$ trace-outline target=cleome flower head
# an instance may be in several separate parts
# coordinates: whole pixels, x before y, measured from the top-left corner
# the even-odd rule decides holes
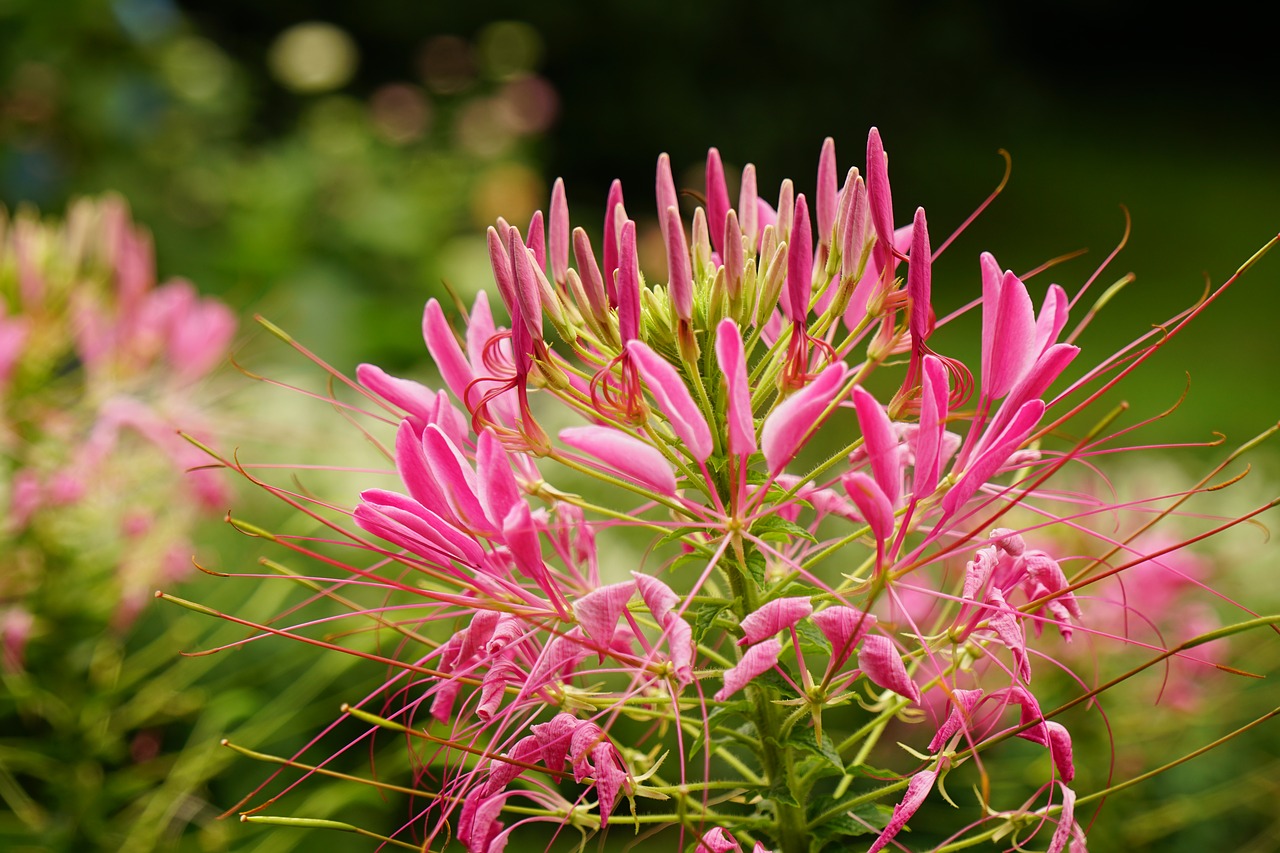
[[[598,241],[572,223],[563,184],[525,230],[500,219],[486,234],[498,302],[481,292],[458,325],[435,299],[424,310],[424,342],[445,384],[438,390],[363,364],[350,386],[382,423],[393,481],[364,489],[351,510],[334,513],[308,495],[268,486],[327,525],[337,539],[274,538],[344,573],[312,578],[393,645],[351,649],[392,669],[386,684],[343,714],[367,738],[392,730],[419,744],[416,813],[388,839],[439,850],[453,837],[474,853],[496,853],[519,832],[545,846],[567,826],[586,835],[614,825],[668,829],[684,849],[806,851],[826,845],[901,846],[916,812],[958,771],[987,783],[983,755],[1016,736],[1042,748],[1035,770],[1044,783],[1022,808],[998,810],[987,796],[948,832],[1035,835],[1055,850],[1078,844],[1071,726],[1032,692],[1061,642],[1090,636],[1090,584],[1168,553],[1143,551],[1133,531],[1155,511],[1157,497],[1119,505],[1106,495],[1054,489],[1055,473],[1070,465],[1090,472],[1124,434],[1077,426],[1091,403],[1174,335],[1203,305],[1065,381],[1079,354],[1072,309],[1088,292],[1049,285],[1037,306],[1026,281],[983,253],[966,282],[939,281],[931,268],[941,247],[921,209],[904,224],[895,220],[883,143],[873,128],[864,165],[838,176],[834,143],[825,143],[813,193],[784,180],[777,196],[761,197],[754,167],[744,168],[735,207],[718,151],[709,152],[703,207],[682,208],[667,156],[658,159],[655,202],[628,203],[615,181]],[[970,366],[934,348],[934,331],[964,317],[937,317],[932,296],[944,290],[964,301],[980,296],[981,362]],[[638,266],[638,222],[655,219],[666,249],[668,280],[649,280]],[[318,643],[303,624],[262,630]],[[1072,706],[1097,698],[1080,680]],[[906,750],[884,748],[886,732]]]

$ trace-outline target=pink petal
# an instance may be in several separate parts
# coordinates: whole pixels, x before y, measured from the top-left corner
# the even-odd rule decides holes
[[[537,210],[533,214],[527,230],[527,240],[525,244],[526,248],[533,253],[533,260],[537,267],[545,270],[546,264],[546,239],[543,214],[541,210]]]
[[[984,305],[984,314],[991,309],[995,311],[994,322],[991,326],[992,341],[983,341],[983,350],[991,359],[982,363],[982,394],[988,401],[1004,397],[1025,374],[1035,360],[1037,354],[1035,350],[1036,334],[1034,309],[1025,285],[1011,272],[1006,272],[1000,286],[998,303],[993,306]]]
[[[718,150],[713,147],[708,150],[706,169],[707,215],[710,237],[716,251],[723,257],[725,253],[725,244],[722,238],[725,231],[725,223],[730,207],[730,203],[723,165]]]
[[[557,772],[563,770],[574,733],[585,724],[569,713],[561,712],[547,722],[531,726],[530,730],[540,745],[543,763],[550,771]]]
[[[877,621],[875,616],[852,607],[836,605],[814,613],[811,618],[832,645],[832,659],[831,668],[836,671],[846,662],[870,629],[874,627]]]
[[[469,412],[471,408],[465,396],[467,389],[475,378],[458,342],[449,325],[437,300],[433,298],[426,303],[423,320],[423,335],[428,351],[453,395]]]
[[[502,521],[503,537],[515,560],[517,569],[545,590],[551,586],[546,566],[543,560],[538,528],[535,526],[528,505],[522,501],[516,504]]]
[[[743,688],[754,679],[775,666],[781,651],[781,643],[775,638],[769,638],[747,649],[736,665],[723,673],[724,685],[714,696],[716,701],[723,701]]]
[[[878,484],[870,477],[862,472],[852,472],[842,476],[841,481],[850,498],[857,507],[860,515],[868,524],[874,537],[881,543],[886,543],[892,538],[895,522],[893,506]]]
[[[1073,780],[1075,773],[1073,758],[1072,740],[1068,731],[1063,725],[1053,721],[1047,721],[1045,725],[1048,737],[1050,753],[1060,779],[1068,783]]]
[[[803,323],[807,318],[812,291],[813,245],[809,213],[805,196],[801,194],[796,197],[794,204],[794,215],[787,254],[788,264],[785,289],[786,297],[781,303],[785,316],[794,323]]]
[[[860,175],[855,175],[852,184],[847,186],[844,192],[850,199],[844,208],[847,212],[839,224],[840,230],[840,243],[842,262],[842,274],[845,278],[856,276],[866,242],[869,211],[865,183]]]
[[[472,531],[481,535],[493,535],[500,520],[488,518],[477,496],[477,486],[475,474],[467,460],[449,438],[435,424],[430,424],[423,431],[422,440],[427,459],[437,482],[442,488],[456,518]]]
[[[834,141],[830,136],[824,140],[820,155],[817,178],[815,212],[818,231],[818,241],[820,245],[830,245],[837,214],[838,174]]]
[[[993,606],[984,612],[989,626],[1010,651],[1014,659],[1019,677],[1024,684],[1031,680],[1031,672],[1024,632],[1018,618],[1019,614],[1007,603],[999,589],[993,587],[988,592],[987,603]]]
[[[890,842],[915,814],[934,786],[938,772],[931,770],[924,770],[915,774],[911,779],[901,802],[894,806],[891,818],[887,826],[869,849],[867,853],[877,853]]]
[[[595,259],[588,236],[582,228],[574,228],[572,235],[574,254],[591,315],[597,318],[607,317],[610,303],[602,275]]]
[[[693,298],[693,281],[688,247],[684,231],[677,208],[671,205],[662,214],[665,225],[664,235],[669,276],[668,293],[678,318],[685,321],[692,320]]]
[[[756,173],[754,165],[748,163],[744,168],[741,176],[739,204],[737,209],[741,218],[742,231],[747,240],[753,254],[758,253],[761,228],[758,212],[758,202]]]
[[[476,454],[477,476],[476,481],[478,497],[488,518],[496,521],[505,518],[513,506],[522,500],[520,490],[510,466],[507,453],[491,430],[484,429],[478,437]]]
[[[606,647],[613,637],[620,618],[628,602],[636,590],[636,581],[626,581],[594,589],[573,603],[574,614],[586,635]]]
[[[907,291],[909,306],[909,327],[913,342],[918,346],[927,336],[930,330],[931,296],[931,252],[924,208],[917,208],[913,221],[912,244],[909,259],[907,282]]]
[[[652,576],[639,572],[631,572],[647,608],[660,625],[664,624],[669,613],[679,602],[680,598],[667,584]]]
[[[870,461],[873,474],[877,483],[891,504],[896,504],[901,490],[903,459],[897,435],[885,410],[868,391],[859,386],[853,389],[853,400],[858,420],[864,439],[864,448]]]
[[[1060,784],[1062,799],[1061,810],[1057,819],[1058,823],[1046,853],[1063,853],[1066,849],[1075,828],[1074,813],[1076,794],[1064,784]]]
[[[526,769],[522,766],[503,759],[510,759],[528,764],[540,762],[542,755],[542,750],[537,737],[531,734],[520,739],[510,751],[499,758],[491,759],[489,766],[489,775],[480,793],[481,797],[489,797],[506,789],[509,784]]]
[[[959,689],[952,691],[954,703],[948,716],[944,723],[940,726],[927,747],[929,752],[935,753],[943,747],[952,737],[963,729],[967,729],[970,722],[972,713],[983,697],[983,691],[979,689],[968,690]]]
[[[646,443],[618,430],[608,427],[591,425],[565,428],[559,432],[560,440],[569,446],[596,458],[624,477],[641,485],[670,496],[676,493],[676,478],[671,466],[658,450]]]
[[[946,369],[940,360],[929,354],[923,362],[922,401],[915,457],[913,491],[917,499],[928,497],[936,490],[941,474],[941,452],[948,411],[949,383]]]
[[[1051,284],[1046,293],[1040,313],[1037,318],[1035,352],[1041,354],[1057,341],[1058,336],[1068,320],[1069,300],[1063,288],[1056,284]]]
[[[429,462],[421,439],[409,420],[403,420],[397,432],[395,447],[395,458],[397,470],[410,495],[422,506],[454,525],[459,521],[448,501],[444,490],[437,480]]]
[[[550,219],[548,225],[548,237],[552,275],[556,283],[563,286],[567,276],[569,253],[570,229],[570,217],[562,178],[557,178],[553,186],[550,204]]]
[[[640,275],[638,263],[635,222],[628,219],[621,227],[619,264],[617,272],[617,310],[621,340],[624,345],[629,341],[639,338],[640,331]]]
[[[1039,400],[1032,400],[1022,405],[1007,428],[972,463],[943,498],[942,507],[945,515],[951,515],[958,509],[1008,461],[1013,452],[1023,444],[1044,415],[1044,403]]]
[[[741,295],[745,265],[745,252],[742,233],[736,213],[730,209],[725,220],[722,255],[725,272],[725,280],[726,290],[731,299],[738,299]]]
[[[715,827],[704,834],[693,853],[727,853],[734,850],[741,851],[741,847],[735,839],[721,827]]]
[[[393,377],[373,364],[359,364],[356,369],[356,380],[365,388],[408,413],[416,416],[425,422],[432,420],[435,408],[436,394],[425,386],[415,381]]]
[[[664,152],[658,157],[656,173],[656,190],[657,212],[659,223],[665,244],[669,245],[667,210],[671,208],[679,209],[679,201],[674,182],[669,156]],[[683,231],[681,226],[681,234],[683,238]]]
[[[887,158],[878,129],[873,127],[868,134],[866,183],[869,199],[869,212],[877,240],[876,253],[881,270],[890,260],[894,237],[892,202],[887,166]]]
[[[694,401],[683,379],[673,366],[640,340],[632,340],[627,345],[627,352],[675,434],[698,461],[706,461],[714,448],[710,430],[702,413]]]
[[[527,246],[521,241],[518,229],[510,228],[508,235],[508,252],[515,274],[516,294],[516,304],[523,322],[531,337],[536,340],[541,340],[543,336],[543,300],[533,265],[538,262],[532,248]],[[513,316],[513,324],[517,321]]]
[[[751,645],[772,637],[782,630],[789,628],[813,612],[813,607],[808,597],[787,597],[769,601],[742,619],[740,624],[745,636],[739,641],[738,645]]]
[[[882,688],[890,690],[919,704],[921,696],[918,688],[910,678],[901,657],[893,643],[888,637],[874,633],[866,636],[862,641],[858,659],[859,667],[873,683]]]
[[[618,220],[619,208],[624,202],[620,181],[615,179],[611,184],[606,204],[603,237],[603,279],[610,303],[615,306],[618,304],[614,275],[619,266],[619,232],[622,224]]]
[[[761,444],[770,473],[776,474],[786,466],[821,423],[822,415],[835,401],[845,379],[846,367],[841,361],[827,367],[810,384],[793,394],[776,407],[764,422],[761,431]]]
[[[727,318],[718,325],[715,347],[719,366],[725,378],[727,393],[727,403],[728,449],[730,453],[750,455],[757,448],[748,377],[741,334],[733,320]]]

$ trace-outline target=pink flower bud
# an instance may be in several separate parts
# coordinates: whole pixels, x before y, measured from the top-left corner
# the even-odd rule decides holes
[[[758,252],[762,227],[759,218],[756,172],[754,165],[748,163],[743,170],[741,179],[739,204],[737,210],[741,220],[742,231],[746,238],[753,254]]]
[[[598,319],[608,317],[610,302],[601,273],[594,256],[588,236],[582,228],[574,228],[572,238],[575,258],[588,302],[588,308],[592,316]]]
[[[533,253],[534,263],[539,269],[546,269],[546,239],[543,214],[541,210],[536,210],[532,216],[527,232],[526,248]]]
[[[692,320],[693,304],[693,283],[689,252],[682,224],[676,206],[669,206],[662,214],[665,225],[664,236],[666,247],[669,277],[669,295],[678,318],[686,322]]]
[[[562,178],[557,178],[554,184],[550,204],[550,220],[548,224],[548,236],[552,276],[557,285],[564,286],[568,270],[570,231],[570,217]]]
[[[836,155],[834,139],[827,137],[823,143],[819,160],[816,190],[816,215],[819,245],[830,246],[834,229],[837,219],[838,196]]]
[[[619,266],[620,242],[620,232],[623,222],[627,220],[623,206],[624,202],[620,181],[614,180],[611,185],[607,199],[604,221],[603,245],[603,277],[611,305],[618,306],[618,298],[615,288],[615,273]]]
[[[707,216],[710,238],[715,249],[723,258],[726,246],[722,238],[725,232],[725,223],[730,207],[730,203],[723,165],[718,150],[714,147],[709,149],[707,158],[706,173]]]
[[[801,194],[795,198],[793,214],[794,218],[788,248],[788,265],[786,283],[786,297],[782,304],[785,316],[794,323],[801,324],[806,321],[812,292],[813,245],[809,214],[805,196]]]
[[[909,257],[907,288],[909,308],[909,327],[914,346],[918,348],[931,331],[931,252],[924,208],[917,208],[913,222],[912,245]]]

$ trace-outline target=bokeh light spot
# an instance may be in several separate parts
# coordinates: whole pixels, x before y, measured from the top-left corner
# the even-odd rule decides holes
[[[215,99],[223,92],[231,76],[232,69],[225,55],[212,43],[204,39],[187,37],[176,40],[167,46],[162,56],[161,64],[163,73],[172,90],[184,99],[194,102],[205,102]]]
[[[479,228],[492,224],[500,215],[510,222],[524,223],[542,203],[546,195],[545,185],[538,173],[526,166],[516,163],[504,163],[488,169],[479,179],[472,193],[470,206],[473,221]]]
[[[477,37],[477,52],[484,71],[491,78],[502,80],[528,73],[537,67],[542,57],[544,46],[540,35],[530,24],[517,21],[499,21],[487,25]]]
[[[358,63],[358,50],[354,41],[345,31],[331,24],[313,21],[298,24],[287,29],[278,36],[269,49],[268,62],[272,73],[281,84],[294,91],[308,93],[331,91],[344,85],[353,77]]]
[[[456,94],[466,90],[475,82],[476,75],[475,62],[470,44],[466,40],[454,35],[441,35],[429,39],[422,49],[419,65],[421,74],[428,88],[437,94]]]
[[[381,87],[372,95],[369,106],[372,123],[379,136],[393,144],[401,145],[421,139],[429,127],[431,112],[430,105],[420,87],[402,83],[393,83]]]

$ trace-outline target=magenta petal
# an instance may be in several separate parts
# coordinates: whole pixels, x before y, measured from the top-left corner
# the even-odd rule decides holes
[[[995,308],[995,318],[991,328],[992,340],[983,342],[983,350],[991,359],[982,363],[982,394],[988,401],[1004,397],[1025,374],[1035,359],[1036,327],[1034,309],[1025,285],[1011,272],[1006,272],[1000,285],[999,300],[996,306],[984,306],[984,313]]]
[[[473,532],[483,535],[493,535],[501,520],[488,518],[478,498],[476,477],[469,463],[449,438],[436,425],[430,424],[424,430],[422,436],[423,447],[436,480],[442,487],[449,504],[459,521]]]
[[[1036,322],[1036,335],[1035,352],[1040,355],[1051,345],[1055,343],[1068,318],[1069,298],[1063,288],[1057,284],[1050,284]]]
[[[420,437],[409,421],[404,420],[398,429],[395,442],[395,458],[397,470],[410,495],[422,506],[453,524],[457,524],[458,520],[447,499],[446,494],[432,470]]]
[[[562,178],[557,178],[553,187],[550,204],[550,219],[548,225],[548,237],[552,275],[556,283],[563,286],[567,276],[569,256],[570,226],[570,217]]]
[[[907,673],[901,657],[893,643],[888,637],[878,634],[870,634],[863,639],[858,658],[858,666],[872,682],[881,688],[890,690],[919,704],[921,697],[919,690]]]
[[[718,150],[714,147],[708,150],[706,169],[707,217],[710,236],[714,249],[723,257],[725,249],[723,238],[726,218],[730,208],[730,203],[723,165]]]
[[[476,456],[478,497],[488,517],[496,523],[505,518],[515,504],[522,500],[520,490],[511,468],[506,451],[491,430],[485,429],[478,435]]]
[[[714,448],[710,430],[702,413],[694,401],[684,381],[673,366],[641,341],[632,339],[627,345],[627,352],[675,434],[698,461],[706,461]]]
[[[983,697],[983,691],[979,689],[967,690],[959,689],[953,691],[952,695],[955,701],[947,718],[934,735],[927,747],[929,752],[935,753],[943,747],[952,737],[963,729],[968,727],[972,713]]]
[[[993,587],[988,592],[987,603],[992,606],[985,611],[988,624],[1003,644],[1010,650],[1016,665],[1018,676],[1023,683],[1028,683],[1031,678],[1031,669],[1026,647],[1025,635],[1017,613],[1005,600],[999,589]]]
[[[887,159],[878,129],[873,127],[868,134],[866,183],[869,199],[869,212],[877,241],[876,254],[880,261],[881,268],[889,262],[894,236],[892,201],[888,176]]]
[[[759,251],[759,242],[762,226],[759,220],[757,185],[755,168],[753,164],[748,164],[744,167],[741,179],[738,213],[741,219],[742,232],[747,239],[753,255]]]
[[[761,444],[770,473],[777,474],[787,465],[820,424],[822,415],[835,401],[845,379],[846,367],[841,361],[827,367],[810,384],[793,394],[776,407],[766,420],[761,429]]]
[[[559,432],[560,440],[571,447],[599,459],[618,473],[634,482],[670,496],[676,493],[676,478],[671,466],[658,450],[644,442],[616,429],[593,425],[565,428]]]
[[[937,778],[937,772],[932,770],[924,770],[915,774],[911,779],[901,802],[894,806],[891,818],[887,826],[869,849],[867,853],[877,853],[888,845],[914,815],[932,790]]]
[[[804,195],[800,194],[795,198],[792,224],[787,255],[787,275],[785,289],[786,297],[782,303],[784,314],[794,323],[803,323],[807,319],[812,290],[813,244],[808,206]]]
[[[465,395],[467,390],[474,378],[471,368],[436,299],[432,298],[426,303],[423,320],[423,335],[428,351],[453,395],[470,412],[471,407]]]
[[[674,208],[678,211],[679,201],[673,178],[669,155],[664,152],[658,158],[656,173],[656,191],[657,213],[660,226],[665,242],[669,241],[667,212],[668,208]],[[679,217],[677,213],[677,222]]]
[[[871,529],[872,535],[881,543],[887,543],[893,535],[895,520],[893,507],[888,498],[873,478],[862,472],[852,472],[842,476],[841,482],[847,493],[858,509],[859,513]]]
[[[624,202],[620,181],[615,179],[611,184],[607,199],[604,220],[603,243],[603,277],[610,304],[616,307],[618,303],[614,275],[619,265],[619,234],[622,223],[616,220],[620,214],[625,220],[625,213],[620,212]]]
[[[586,635],[606,647],[612,639],[621,615],[630,599],[636,591],[636,583],[631,580],[594,589],[573,603],[574,614]]]
[[[741,850],[740,846],[736,840],[721,827],[715,827],[704,834],[693,853],[729,853],[734,850]]]
[[[531,579],[545,590],[549,585],[548,571],[543,561],[539,534],[527,504],[521,501],[512,508],[502,522],[503,537],[515,560],[516,566],[522,574]]]
[[[818,241],[820,245],[830,245],[837,216],[838,173],[834,140],[829,136],[823,141],[818,168],[815,203],[815,212],[818,230]]]
[[[540,745],[544,765],[553,772],[557,773],[563,770],[569,751],[573,735],[584,723],[569,713],[561,712],[547,722],[531,726],[530,730]]]
[[[662,215],[665,226],[664,234],[669,276],[669,295],[678,318],[685,321],[692,320],[693,300],[693,280],[688,245],[678,211],[675,206],[669,206]]]
[[[494,227],[490,226],[486,234],[489,259],[500,296],[509,312],[513,312],[516,298],[514,273],[506,247],[507,241],[507,234],[505,230],[500,234]]]
[[[373,364],[359,364],[356,369],[356,380],[368,390],[397,406],[406,412],[414,415],[426,422],[434,418],[436,394],[424,385],[415,381],[393,377]]]
[[[534,270],[537,255],[521,241],[519,233],[515,228],[510,228],[508,236],[508,251],[515,274],[516,296],[519,312],[531,337],[536,340],[541,340],[543,333],[543,311],[542,296]],[[517,320],[513,316],[513,324]]]
[[[845,663],[870,629],[874,627],[877,621],[875,616],[852,607],[841,605],[836,605],[814,613],[811,618],[832,645],[832,659],[831,668],[836,671]]]
[[[728,451],[733,454],[753,454],[757,448],[748,377],[741,334],[734,320],[725,318],[718,326],[715,346],[719,366],[725,378],[727,394]]]
[[[736,213],[730,209],[725,219],[722,256],[725,273],[725,282],[726,290],[732,300],[741,296],[745,264],[745,253],[741,228]]]
[[[743,618],[740,625],[744,633],[743,639],[739,641],[739,645],[751,645],[776,635],[778,632],[793,626],[802,619],[813,613],[813,607],[808,597],[787,597],[772,600],[764,604],[757,610]]]
[[[1059,785],[1062,795],[1061,809],[1057,819],[1058,823],[1046,853],[1064,853],[1075,829],[1074,810],[1076,794],[1064,784]]]
[[[1043,416],[1045,406],[1041,400],[1032,400],[1022,405],[1007,428],[973,462],[946,494],[942,502],[944,514],[951,515],[965,502],[1002,467],[1016,449],[1026,441]]]
[[[925,498],[936,490],[941,474],[941,452],[948,412],[949,384],[945,367],[938,358],[930,355],[923,359],[923,370],[921,410],[915,456],[913,491],[917,499]]]
[[[1045,725],[1048,737],[1050,753],[1056,769],[1061,780],[1068,783],[1073,780],[1075,773],[1073,758],[1072,740],[1068,731],[1064,726],[1054,721],[1047,721]]]
[[[724,687],[714,695],[715,701],[723,701],[739,691],[754,679],[775,666],[781,651],[781,643],[775,638],[770,638],[748,648],[736,665],[723,673]]]
[[[638,338],[640,333],[640,274],[638,263],[635,222],[628,219],[621,227],[620,244],[616,285],[617,297],[617,310],[621,340],[623,344]]]
[[[573,248],[578,271],[586,294],[591,315],[597,318],[607,317],[610,303],[602,275],[595,259],[588,236],[582,228],[574,228],[572,235]]]
[[[533,213],[527,232],[527,239],[525,243],[526,248],[533,253],[533,260],[539,268],[546,269],[546,238],[543,213],[539,209]]]
[[[870,461],[873,475],[891,504],[896,504],[901,490],[903,460],[898,438],[884,409],[869,392],[859,386],[853,390],[853,400],[864,441],[864,448]]]
[[[907,282],[907,290],[909,305],[909,327],[914,344],[919,345],[927,336],[930,329],[931,295],[931,252],[924,208],[917,208],[913,223],[912,242],[909,258]]]
[[[664,582],[652,576],[639,572],[631,572],[647,608],[660,625],[664,624],[669,613],[680,601],[679,596]]]

